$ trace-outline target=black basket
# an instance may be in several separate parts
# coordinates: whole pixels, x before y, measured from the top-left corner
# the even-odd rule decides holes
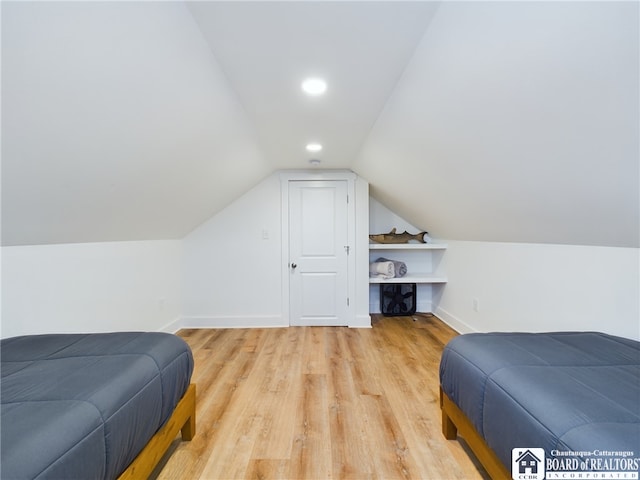
[[[391,284],[380,284],[380,310],[384,316],[410,316],[416,313],[416,284],[402,283],[395,283]]]

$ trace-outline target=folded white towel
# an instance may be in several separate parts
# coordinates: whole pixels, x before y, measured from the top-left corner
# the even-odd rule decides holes
[[[385,262],[376,262],[370,263],[370,277],[377,277],[387,279],[393,278],[395,275],[395,267],[393,262],[389,261]]]
[[[390,260],[386,258],[382,257],[379,258],[374,261],[377,262],[393,262],[394,266],[394,271],[395,277],[403,277],[407,272],[407,268],[405,263],[400,261]]]

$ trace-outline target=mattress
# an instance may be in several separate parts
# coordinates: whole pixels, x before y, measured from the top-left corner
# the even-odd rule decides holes
[[[1,479],[114,479],[128,466],[158,429],[167,421],[176,405],[188,387],[193,370],[193,357],[188,345],[177,336],[163,333],[123,333],[44,335],[16,337],[2,340],[0,344],[1,376]]]
[[[596,451],[631,452],[640,457],[640,342],[595,332],[563,332],[541,334],[511,333],[467,334],[455,338],[444,348],[440,368],[440,379],[443,392],[460,408],[504,465],[510,470],[512,448],[543,448],[548,455],[551,451],[592,452]]]

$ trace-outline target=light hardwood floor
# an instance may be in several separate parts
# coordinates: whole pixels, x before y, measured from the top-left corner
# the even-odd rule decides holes
[[[171,457],[153,473],[156,479],[204,480],[267,479],[484,479],[489,478],[462,442],[444,440],[440,425],[438,366],[443,345],[457,334],[434,316],[417,314],[414,318],[373,316],[373,329],[351,329],[343,327],[296,327],[277,329],[253,329],[183,330],[178,333],[193,349],[195,364],[193,380],[197,385],[197,434],[191,442],[174,442]]]

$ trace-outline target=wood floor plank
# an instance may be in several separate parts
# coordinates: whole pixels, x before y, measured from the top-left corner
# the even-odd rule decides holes
[[[273,355],[267,371],[257,368],[252,374],[258,382],[261,376],[269,381],[263,381],[259,396],[252,405],[252,411],[262,412],[262,421],[258,436],[254,445],[251,458],[256,459],[278,459],[289,458],[291,454],[292,444],[291,440],[295,425],[290,403],[282,399],[297,398],[301,386],[300,375],[302,351],[301,338],[303,330],[299,329],[283,329],[284,331],[274,331],[275,338],[271,340],[276,345],[278,341],[285,342],[285,348],[279,349],[278,354]],[[259,364],[265,363],[263,358],[259,358]]]
[[[371,460],[379,478],[403,479],[420,478],[420,474],[414,459],[408,447],[403,431],[391,409],[386,396],[382,395],[364,395],[360,397],[366,422],[366,426],[369,438],[372,443],[372,450],[375,452]]]
[[[193,380],[197,385],[197,434],[191,442],[175,442],[170,456],[152,478],[179,480],[277,479],[284,480],[324,479],[485,479],[489,477],[469,453],[464,441],[447,441],[440,431],[438,368],[443,346],[457,334],[435,316],[419,314],[412,317],[373,317],[372,329],[350,329],[343,327],[296,327],[272,329],[189,329],[178,332],[193,349],[195,364]]]
[[[289,477],[289,460],[255,459],[250,462],[244,478],[259,480],[287,480]]]
[[[315,374],[302,374],[303,385],[298,396],[296,419],[296,425],[293,438],[293,446],[290,465],[290,479],[327,479],[332,478],[332,472],[328,406],[327,397],[326,376]]]
[[[345,339],[345,351],[349,352],[349,363],[354,383],[359,394],[372,395],[380,395],[382,392],[382,388],[378,379],[377,370],[377,362],[372,362],[367,355],[373,347],[371,340],[373,332],[369,331],[358,331],[349,329],[342,332]]]
[[[333,362],[328,388],[330,432],[333,478],[351,479],[374,478],[376,473],[368,462],[362,462],[362,458],[369,458],[375,453],[371,451],[361,407],[358,390],[353,379],[350,362],[346,360]]]
[[[302,373],[307,374],[323,374],[327,373],[327,358],[325,348],[326,329],[323,327],[309,327],[304,329],[304,342],[302,366]]]

